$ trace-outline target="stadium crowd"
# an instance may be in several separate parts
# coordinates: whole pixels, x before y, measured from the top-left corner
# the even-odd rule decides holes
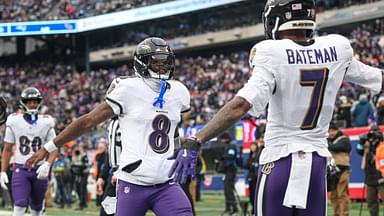
[[[23,0],[19,1],[9,0],[4,0],[0,6],[0,22],[15,22],[28,21],[53,20],[74,19],[100,15],[108,13],[132,9],[170,1],[171,0],[125,0],[109,1],[103,0],[91,1],[69,0]],[[377,1],[379,0],[350,0],[346,1],[332,0],[316,0],[318,11],[322,11],[331,9],[344,7],[352,5],[368,3]]]
[[[4,95],[9,104],[9,113],[17,111],[18,105],[18,97],[23,89],[29,86],[35,86],[42,92],[44,99],[41,109],[42,113],[48,113],[56,119],[56,128],[57,132],[61,131],[68,123],[78,116],[90,111],[96,104],[103,100],[109,84],[115,77],[123,75],[133,75],[130,62],[115,68],[106,69],[102,68],[92,70],[89,74],[70,65],[46,63],[38,63],[8,66],[4,65],[0,66],[0,95]],[[176,59],[176,78],[185,84],[191,92],[192,115],[189,124],[202,124],[207,120],[226,102],[232,98],[250,76],[250,70],[248,60],[249,55],[248,50],[240,50],[232,53],[224,52],[208,56],[180,57]],[[345,81],[340,89],[336,104],[334,119],[338,124],[344,127],[366,126],[375,121],[384,125],[384,96],[377,97],[362,89]],[[364,24],[356,28],[349,36],[355,51],[355,55],[364,62],[377,66],[384,66],[384,18],[368,24]],[[88,146],[92,149],[96,149],[100,144],[100,137],[106,137],[105,124],[89,135],[83,137],[76,143],[83,147],[77,150],[83,154],[89,153],[83,146]],[[70,155],[62,155],[64,161]],[[94,169],[85,171],[94,173]],[[89,160],[96,164],[96,160]]]
[[[8,99],[10,106],[9,112],[13,112],[17,109],[18,99],[15,95],[20,95],[21,90],[28,86],[34,86],[40,89],[44,97],[44,105],[41,110],[45,113],[49,113],[55,117],[57,122],[57,130],[60,131],[74,118],[89,111],[96,104],[104,99],[104,95],[109,84],[116,76],[125,75],[133,75],[130,63],[108,69],[100,68],[87,73],[83,71],[78,71],[74,66],[59,64],[36,63],[27,65],[5,66],[0,67],[1,89],[0,93]],[[176,78],[186,84],[192,94],[192,117],[195,123],[204,123],[208,119],[227,101],[231,99],[247,80],[249,76],[248,49],[231,53],[212,54],[211,56],[183,57],[176,59]],[[370,120],[381,119],[380,108],[376,115],[376,103],[383,100],[383,97],[376,98],[361,88],[345,82],[340,90],[335,109],[335,120],[347,120],[346,127],[361,126]],[[355,51],[355,55],[363,61],[372,65],[384,66],[384,38],[384,20],[380,19],[369,25],[364,24],[356,28],[351,34],[351,40]],[[360,99],[365,100],[364,95],[369,100],[372,111],[365,117],[354,116],[353,112]],[[364,119],[358,123],[356,119]],[[366,110],[369,106],[363,106]]]

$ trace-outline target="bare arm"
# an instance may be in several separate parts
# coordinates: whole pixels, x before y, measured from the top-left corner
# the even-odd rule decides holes
[[[6,172],[9,164],[9,162],[10,156],[11,158],[13,144],[11,143],[9,143],[5,142],[4,144],[4,148],[2,153],[1,166],[1,172]]]
[[[248,111],[251,107],[251,104],[243,98],[239,96],[237,96],[234,98],[218,111],[218,112],[208,123],[203,129],[196,134],[197,142],[203,143],[218,135],[227,129],[242,118]]]
[[[52,165],[55,161],[57,157],[59,154],[58,155],[58,150],[56,150],[50,153],[48,158],[47,161],[48,163]]]
[[[105,102],[103,102],[90,112],[82,116],[74,121],[65,128],[53,141],[57,147],[61,147],[66,143],[75,139],[88,132],[93,128],[99,124],[113,117],[114,115],[112,108]]]

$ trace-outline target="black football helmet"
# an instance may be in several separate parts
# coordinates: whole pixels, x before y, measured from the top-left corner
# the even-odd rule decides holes
[[[134,56],[134,67],[135,73],[141,77],[145,78],[149,78],[162,79],[167,80],[172,78],[175,67],[175,55],[166,41],[160,38],[155,37],[151,37],[144,40],[138,44]]]
[[[30,116],[32,120],[37,119],[38,110],[39,110],[42,100],[42,96],[40,92],[37,88],[32,87],[28,87],[22,91],[19,103],[20,103],[20,107],[24,112],[26,114]],[[27,102],[31,100],[34,100],[38,102],[38,103],[37,107],[33,109],[29,109],[27,106]]]
[[[316,17],[314,0],[268,0],[265,7],[262,17],[265,31],[266,39],[278,39],[278,32],[286,30],[301,29],[307,30],[308,37],[311,36],[316,27],[315,19]]]

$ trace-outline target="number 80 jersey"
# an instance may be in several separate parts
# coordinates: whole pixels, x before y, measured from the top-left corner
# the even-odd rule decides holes
[[[33,154],[39,150],[43,144],[55,138],[56,134],[54,128],[55,123],[53,118],[49,115],[39,115],[37,120],[35,124],[31,124],[27,122],[24,118],[22,113],[14,113],[8,117],[6,124],[6,129],[5,133],[4,142],[16,144],[15,161],[18,164],[24,164],[26,160],[30,158]]]
[[[167,160],[174,154],[174,137],[176,128],[181,119],[181,113],[190,110],[190,94],[186,87],[180,82],[173,80],[167,80],[167,89],[164,95],[164,102],[163,109],[158,106],[153,106],[155,99],[160,94],[155,90],[160,90],[160,86],[156,88],[153,80],[136,77],[134,78],[117,78],[111,84],[107,93],[106,101],[111,107],[115,114],[119,116],[119,121],[121,133],[122,150],[120,158],[119,170],[115,174],[120,179],[132,183],[140,185],[150,185],[163,183],[170,179],[168,177],[168,172],[174,160]],[[140,164],[137,166],[130,166],[133,164]],[[129,170],[123,168],[128,166]]]
[[[328,129],[332,116],[336,97],[343,80],[352,82],[374,91],[380,92],[382,76],[380,70],[366,65],[353,58],[353,50],[348,39],[340,35],[334,34],[315,38],[312,44],[301,45],[288,39],[278,40],[268,40],[260,42],[253,47],[250,54],[250,63],[253,68],[253,73],[247,84],[237,94],[252,104],[251,114],[257,114],[264,111],[265,107],[269,103],[265,141],[265,147],[260,159],[261,164],[274,161],[291,153],[299,151],[311,152],[316,151],[323,156],[330,156],[326,141]]]

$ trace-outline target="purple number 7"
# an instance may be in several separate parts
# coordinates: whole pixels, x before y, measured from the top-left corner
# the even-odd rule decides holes
[[[304,118],[300,127],[303,130],[311,130],[317,126],[318,119],[321,112],[323,101],[324,93],[328,79],[329,69],[327,68],[321,68],[317,69],[306,69],[300,70],[300,86],[312,86],[313,88],[310,103]]]

